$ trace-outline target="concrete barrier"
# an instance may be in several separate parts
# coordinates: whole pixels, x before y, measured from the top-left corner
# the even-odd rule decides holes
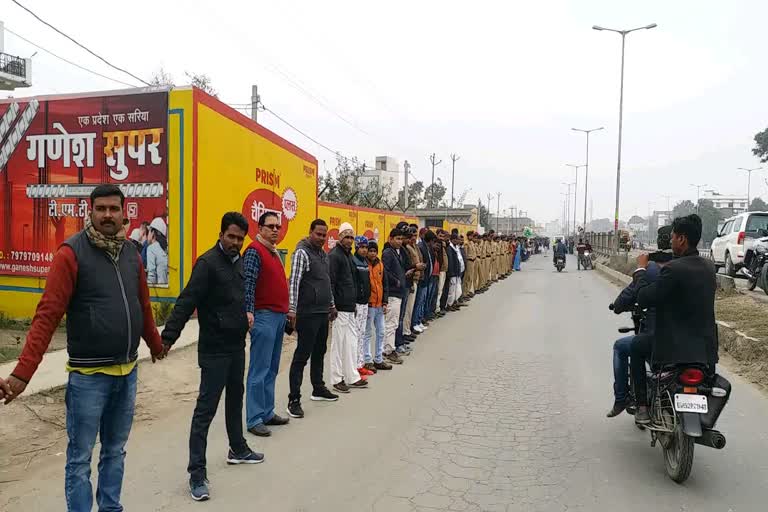
[[[617,271],[610,268],[604,264],[599,263],[595,262],[595,269],[600,272],[604,275],[608,277],[625,285],[625,286],[632,282],[632,278],[627,275]]]
[[[729,276],[720,274],[716,274],[716,281],[718,290],[727,291],[735,291],[736,289],[735,279]]]

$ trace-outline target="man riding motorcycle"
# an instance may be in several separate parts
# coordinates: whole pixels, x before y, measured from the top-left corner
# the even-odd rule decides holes
[[[558,257],[563,259],[565,266],[567,248],[563,242],[562,239],[558,239],[553,249],[553,264],[556,264]]]
[[[629,395],[628,379],[629,375],[629,360],[632,343],[637,336],[631,335],[616,340],[613,347],[614,395],[614,402],[613,406],[606,415],[609,418],[617,416],[631,404],[628,403]],[[672,259],[672,253],[662,251],[671,249],[670,242],[672,226],[662,226],[657,233],[657,246],[660,251],[654,254],[654,261],[649,262],[646,271],[646,280],[650,283],[657,282],[662,266]],[[633,281],[625,288],[621,292],[612,305],[612,310],[617,314],[632,311],[635,306],[639,289],[638,273],[635,273]],[[656,315],[655,308],[648,308],[644,320],[641,324],[639,334],[654,335]]]
[[[696,248],[701,238],[702,224],[699,215],[693,214],[673,220],[671,246],[676,258],[662,268],[658,280],[652,283],[647,270],[650,262],[648,253],[637,257],[638,268],[635,272],[638,285],[637,304],[643,308],[656,308],[655,335],[643,334],[636,336],[631,345],[631,364],[637,404],[636,423],[648,425],[651,421],[648,407],[645,360],[651,360],[652,364],[674,364],[685,363],[706,365],[707,372],[713,373],[718,359],[718,343],[714,307],[716,284],[714,265],[708,260],[700,256]]]

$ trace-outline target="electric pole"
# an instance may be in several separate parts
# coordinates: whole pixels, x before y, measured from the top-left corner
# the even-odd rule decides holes
[[[496,230],[498,233],[499,229],[499,225],[500,205],[500,200],[501,192],[497,192],[497,213]]]
[[[436,162],[436,155],[434,152],[430,157],[430,161],[432,165],[431,189],[430,198],[430,203],[428,206],[431,208],[435,208],[438,206],[434,202],[434,194],[435,188],[434,190],[435,178],[435,167],[441,163],[442,163],[442,160]]]
[[[408,210],[409,204],[408,182],[410,170],[410,164],[406,159],[404,162],[404,169],[405,173],[404,180],[404,191],[403,210]]]
[[[251,117],[253,121],[257,122],[258,107],[260,103],[260,98],[258,94],[258,85],[252,85],[251,109]]]
[[[452,162],[451,188],[451,200],[450,207],[453,208],[454,206],[454,188],[455,166],[456,162],[461,158],[455,153],[450,155]]]

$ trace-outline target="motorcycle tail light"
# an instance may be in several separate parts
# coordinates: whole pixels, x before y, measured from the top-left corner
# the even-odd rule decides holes
[[[683,392],[686,393],[696,393],[698,392],[698,388],[694,386],[684,386],[683,388]]]
[[[744,231],[740,231],[738,235],[737,244],[741,245],[744,243],[745,237],[745,233]]]
[[[700,384],[704,379],[704,373],[700,369],[694,368],[690,368],[683,370],[679,377],[679,381],[684,385],[689,386],[694,386]]]

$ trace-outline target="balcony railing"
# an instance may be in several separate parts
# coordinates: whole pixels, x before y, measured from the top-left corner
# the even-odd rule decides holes
[[[25,59],[7,54],[4,53],[0,53],[0,72],[2,72],[17,77],[22,80],[26,79],[26,64]]]

